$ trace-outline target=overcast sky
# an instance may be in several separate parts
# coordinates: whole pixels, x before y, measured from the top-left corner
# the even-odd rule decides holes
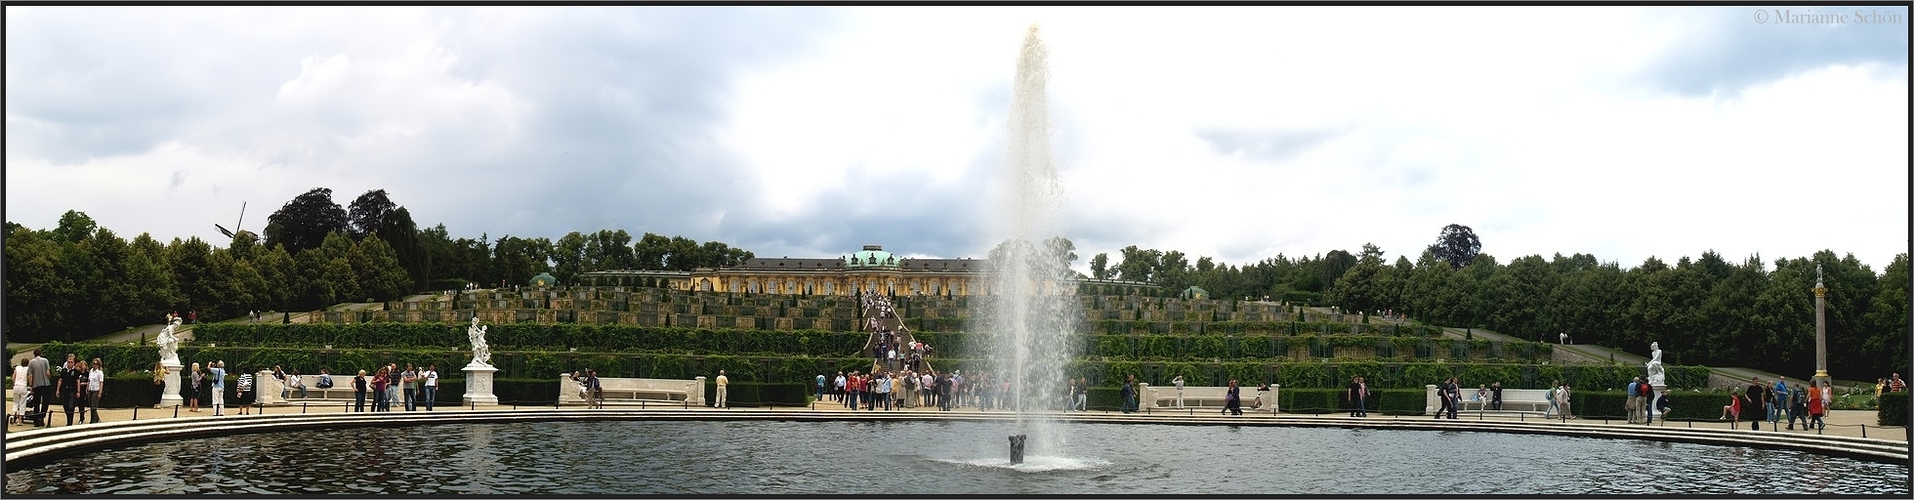
[[[122,236],[199,237],[224,245],[213,223],[231,226],[246,202],[244,228],[258,231],[278,206],[313,187],[330,187],[341,206],[370,189],[385,189],[425,227],[442,222],[455,237],[550,236],[608,228],[723,241],[767,257],[837,257],[870,243],[912,257],[981,257],[1002,237],[991,200],[1005,162],[1012,77],[1025,29],[1036,23],[1049,50],[1050,113],[1064,196],[1060,223],[1083,259],[1133,244],[1242,264],[1285,253],[1291,258],[1376,243],[1391,259],[1419,254],[1448,223],[1470,225],[1495,257],[1585,253],[1632,268],[1653,255],[1669,262],[1712,249],[1727,259],[1801,257],[1822,249],[1853,254],[1878,272],[1909,246],[1908,13],[1904,8],[1427,7],[754,8],[6,7],[5,220],[50,229],[66,210],[81,210]]]

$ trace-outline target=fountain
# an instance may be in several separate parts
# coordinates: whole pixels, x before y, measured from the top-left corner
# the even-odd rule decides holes
[[[1070,272],[1065,250],[1045,239],[1060,234],[1057,213],[1062,194],[1050,142],[1050,127],[1045,90],[1047,74],[1047,54],[1036,25],[1028,29],[1018,62],[1009,119],[1008,154],[1003,178],[1008,196],[1000,219],[1009,234],[1003,253],[992,257],[992,275],[983,328],[999,340],[991,343],[995,371],[1010,382],[1009,404],[1016,413],[1016,432],[1010,437],[1012,465],[1023,463],[1025,442],[1034,445],[1033,455],[1058,455],[1063,440],[1052,414],[1064,408],[1068,397],[1063,366],[1075,356],[1067,336],[1075,332],[1078,313],[1066,277]]]

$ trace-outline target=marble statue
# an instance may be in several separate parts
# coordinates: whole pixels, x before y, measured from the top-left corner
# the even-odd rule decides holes
[[[489,347],[485,339],[485,335],[487,328],[479,325],[478,318],[473,317],[468,332],[468,337],[472,345],[473,359],[473,363],[488,365],[490,356]]]
[[[1651,355],[1650,359],[1646,364],[1649,383],[1653,386],[1665,386],[1665,374],[1661,359],[1661,350],[1659,349],[1658,342],[1651,342]]]
[[[181,319],[177,317],[172,317],[166,326],[162,328],[155,340],[158,347],[162,365],[173,366],[180,365],[177,352],[180,340],[175,333],[176,327],[181,324]]]

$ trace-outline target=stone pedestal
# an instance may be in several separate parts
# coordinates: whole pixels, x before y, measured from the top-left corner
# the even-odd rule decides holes
[[[462,404],[466,405],[481,404],[498,405],[498,399],[493,392],[493,379],[497,369],[488,364],[474,361],[463,368],[465,375],[465,387],[466,391],[462,398]]]
[[[1661,399],[1667,397],[1665,395],[1667,388],[1666,384],[1651,384],[1652,391],[1651,395],[1647,400],[1648,405],[1646,409],[1653,417],[1657,421],[1661,421],[1663,416],[1658,410],[1659,404]]]
[[[1441,405],[1437,390],[1437,385],[1430,384],[1425,386],[1426,393],[1425,398],[1425,415],[1432,415],[1441,409]]]
[[[181,384],[181,371],[183,367],[177,359],[162,361],[162,365],[167,371],[165,378],[165,386],[159,404],[162,408],[182,405],[185,401],[181,395],[183,388]]]
[[[272,376],[272,370],[260,370],[254,374],[254,387],[255,393],[254,404],[261,406],[279,406],[291,404],[282,396],[286,386],[285,382]]]

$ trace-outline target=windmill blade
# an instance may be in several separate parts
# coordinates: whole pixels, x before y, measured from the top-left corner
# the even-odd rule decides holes
[[[230,238],[235,237],[233,232],[216,223],[215,226],[221,233]]]
[[[235,230],[243,230],[243,219],[246,206],[246,202],[242,200],[242,209],[240,213],[238,221],[235,226]]]

